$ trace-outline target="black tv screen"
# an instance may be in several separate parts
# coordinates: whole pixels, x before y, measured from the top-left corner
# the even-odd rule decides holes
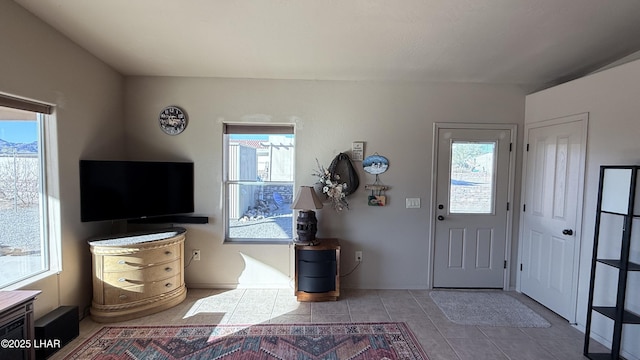
[[[81,222],[94,221],[132,219],[192,213],[194,209],[194,167],[192,162],[159,162],[125,161],[80,160]]]

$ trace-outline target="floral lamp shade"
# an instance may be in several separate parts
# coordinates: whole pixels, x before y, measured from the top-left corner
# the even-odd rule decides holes
[[[301,242],[309,243],[313,245],[316,241],[315,235],[317,231],[317,218],[316,220],[314,209],[321,209],[323,206],[322,202],[316,194],[312,186],[301,186],[297,193],[291,208],[294,209],[300,210],[297,219],[297,233],[298,237],[296,241]]]

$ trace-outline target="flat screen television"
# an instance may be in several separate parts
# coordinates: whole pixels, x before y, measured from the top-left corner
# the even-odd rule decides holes
[[[80,172],[81,222],[109,220],[137,219],[193,213],[194,209],[194,166],[192,162],[167,162],[80,160],[79,168]]]

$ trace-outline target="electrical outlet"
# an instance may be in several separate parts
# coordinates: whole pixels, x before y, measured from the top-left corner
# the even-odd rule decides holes
[[[202,260],[201,259],[201,253],[199,249],[195,249],[197,250],[193,250],[192,253],[193,260],[198,261]]]
[[[362,260],[362,251],[356,251],[355,254],[355,261],[357,262],[361,262]]]

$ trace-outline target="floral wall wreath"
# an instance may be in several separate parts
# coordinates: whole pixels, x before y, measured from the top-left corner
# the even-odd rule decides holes
[[[354,192],[357,188],[359,184],[359,180],[356,172],[347,154],[341,153],[335,157],[328,169],[323,167],[316,158],[318,168],[313,175],[318,177],[318,181],[316,191],[325,195],[327,199],[331,204],[334,209],[338,212],[350,208],[346,197]]]

